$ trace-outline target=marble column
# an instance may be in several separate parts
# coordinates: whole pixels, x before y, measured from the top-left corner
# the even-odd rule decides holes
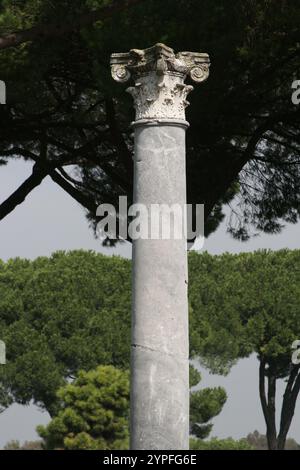
[[[162,450],[183,450],[189,448],[189,363],[187,277],[187,256],[186,241],[185,237],[164,239],[160,237],[133,240],[133,289],[132,312],[131,377],[131,449]],[[186,202],[185,137],[188,124],[185,119],[186,97],[193,87],[184,83],[187,76],[196,82],[203,82],[209,75],[209,58],[207,54],[187,52],[175,53],[172,49],[162,44],[144,50],[133,49],[128,53],[111,54],[112,77],[118,82],[127,82],[132,77],[134,85],[126,90],[133,96],[137,119],[133,124],[135,135],[134,168],[134,203],[142,204],[149,209],[151,204],[160,204],[162,214],[166,205],[179,204],[183,209]],[[173,233],[179,220],[173,218]],[[162,218],[161,223],[166,225],[169,218]],[[153,223],[149,214],[149,226]],[[160,235],[164,229],[162,225]]]

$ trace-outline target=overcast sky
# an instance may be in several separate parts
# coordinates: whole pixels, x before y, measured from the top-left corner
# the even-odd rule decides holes
[[[92,249],[110,255],[116,253],[131,258],[131,246],[126,243],[113,249],[103,248],[100,242],[95,239],[85,219],[83,209],[50,179],[46,179],[42,184],[31,193],[22,205],[0,223],[0,258],[4,260],[18,256],[33,259],[40,255],[46,256],[57,250]],[[258,363],[254,355],[250,358],[239,362],[227,377],[214,376],[202,370],[202,386],[224,386],[229,396],[221,414],[214,420],[213,436],[240,438],[257,429],[264,434],[265,428],[258,396]],[[252,251],[263,248],[276,250],[282,248],[299,249],[299,238],[300,224],[286,227],[280,235],[256,237],[245,244],[234,240],[226,233],[226,221],[205,243],[204,249],[213,254],[218,254],[228,251],[234,253],[245,251]],[[45,424],[49,419],[47,413],[42,413],[35,406],[26,407],[14,405],[0,415],[0,448],[10,439],[29,440],[36,439],[35,427],[39,424]],[[20,160],[0,169],[0,202],[7,198],[31,172],[31,165]],[[300,442],[300,399],[298,404],[289,435]],[[278,388],[278,401],[281,397],[283,392],[283,383]]]

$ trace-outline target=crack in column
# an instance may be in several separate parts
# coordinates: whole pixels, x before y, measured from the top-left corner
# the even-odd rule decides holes
[[[146,346],[134,343],[130,345],[135,348],[140,348],[145,350],[148,351],[162,354],[163,355],[167,355],[165,356],[171,357],[177,360],[180,359],[185,360],[189,360],[189,358],[183,355],[179,354],[177,355],[163,351]]]

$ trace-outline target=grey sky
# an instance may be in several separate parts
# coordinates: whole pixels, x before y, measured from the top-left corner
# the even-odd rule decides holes
[[[21,206],[0,223],[0,258],[4,260],[18,256],[32,259],[42,255],[47,256],[56,250],[91,249],[108,254],[119,254],[127,257],[131,257],[131,246],[126,243],[114,249],[103,248],[100,242],[94,239],[93,235],[86,222],[82,208],[48,178],[32,192]],[[228,400],[220,416],[215,419],[212,435],[223,437],[231,436],[235,438],[243,437],[255,429],[264,432],[264,424],[258,396],[258,363],[253,355],[251,358],[239,362],[227,377],[214,376],[202,370],[202,386],[224,386],[228,395]],[[217,254],[227,251],[234,253],[242,251],[252,251],[262,248],[277,250],[282,248],[299,249],[299,234],[300,224],[286,227],[282,233],[278,235],[257,237],[246,243],[235,241],[226,232],[226,222],[206,241],[204,249],[213,254]],[[35,428],[37,424],[47,423],[48,414],[39,412],[35,406],[23,407],[15,405],[0,415],[0,448],[10,439],[29,440],[36,438]],[[4,200],[31,173],[31,165],[17,160],[0,170],[0,201]],[[300,405],[299,400],[290,434],[300,442]],[[283,383],[279,387],[278,398],[282,395]]]

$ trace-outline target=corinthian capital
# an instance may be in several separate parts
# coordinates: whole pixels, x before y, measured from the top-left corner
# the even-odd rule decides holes
[[[119,82],[126,82],[132,77],[136,84],[126,90],[133,96],[136,112],[136,120],[143,119],[185,119],[185,108],[189,104],[186,98],[188,94],[193,88],[191,85],[186,85],[184,81],[188,75],[195,82],[199,83],[204,81],[208,78],[210,61],[208,55],[204,53],[182,52],[175,54],[173,50],[163,44],[156,44],[155,46],[143,50],[133,49],[128,53],[119,53],[111,55],[111,65],[112,77]]]

